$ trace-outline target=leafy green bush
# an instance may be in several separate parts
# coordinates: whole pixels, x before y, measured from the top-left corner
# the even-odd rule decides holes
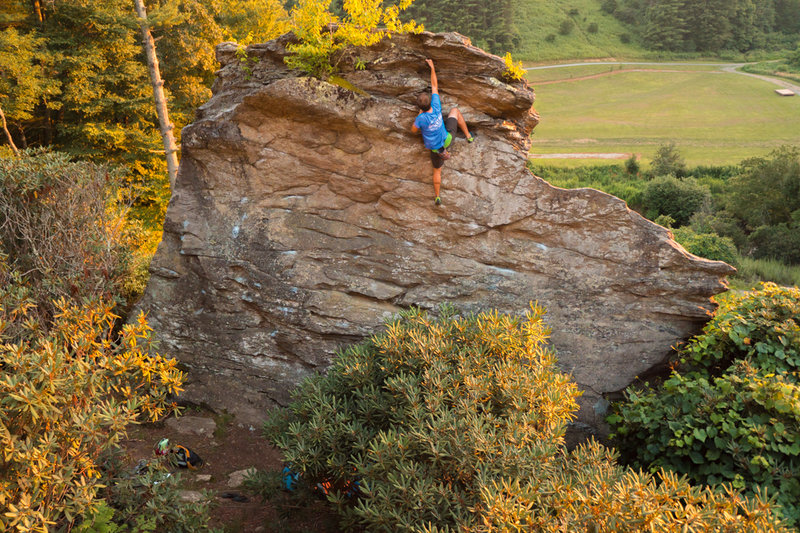
[[[140,464],[133,472],[122,472],[115,476],[116,481],[102,492],[105,498],[92,513],[87,513],[80,525],[73,529],[76,533],[147,533],[170,532],[193,533],[211,533],[218,530],[208,528],[211,499],[209,494],[203,494],[204,498],[196,503],[181,500],[181,478],[180,474],[170,472],[166,464],[167,459],[162,457]]]
[[[640,165],[636,154],[631,154],[631,156],[626,160],[624,165],[626,173],[630,175],[636,176],[640,171]]]
[[[784,531],[761,494],[748,501],[731,487],[726,494],[691,487],[685,479],[661,471],[657,476],[630,471],[616,465],[614,453],[593,442],[568,453],[563,445],[564,428],[576,408],[576,387],[556,369],[553,352],[545,346],[547,332],[541,308],[534,307],[524,320],[491,313],[458,317],[450,306],[442,306],[438,320],[414,308],[403,313],[379,335],[338,355],[326,376],[315,376],[302,384],[288,408],[275,411],[264,429],[305,484],[327,483],[332,489],[328,497],[342,516],[344,527],[393,532],[518,531],[621,531],[670,530],[688,522],[698,530],[755,531]],[[350,500],[345,494],[356,484],[358,491]]]
[[[707,259],[723,261],[732,265],[736,265],[738,261],[738,253],[734,243],[729,237],[721,237],[714,233],[698,233],[688,227],[672,229],[675,238],[686,250],[693,254]]]
[[[334,499],[347,523],[374,529],[411,531],[420,524],[457,525],[473,521],[471,508],[479,504],[481,491],[491,479],[529,475],[542,461],[553,456],[562,442],[565,428],[576,407],[577,387],[556,369],[554,353],[544,345],[547,332],[541,309],[535,308],[525,321],[490,313],[456,319],[453,308],[442,306],[439,320],[413,308],[387,327],[387,331],[339,355],[326,375],[309,379],[299,388],[289,409],[278,412],[266,428],[273,441],[283,452],[286,460],[311,484],[327,479],[337,487],[358,479],[365,498],[352,507],[340,493]]]
[[[767,488],[783,506],[782,515],[793,524],[800,524],[800,365],[800,289],[779,287],[768,283],[760,290],[727,297],[702,334],[692,339],[680,353],[680,364],[685,374],[675,372],[660,388],[626,392],[627,402],[615,405],[614,412],[608,419],[616,436],[617,445],[626,460],[651,469],[664,467],[686,475],[697,482],[711,484],[729,482],[751,494]]]
[[[740,362],[722,376],[711,379],[674,373],[658,391],[648,390],[641,393],[629,392],[627,396],[628,403],[622,405],[608,419],[615,429],[617,445],[624,457],[633,458],[635,463],[651,469],[665,468],[688,476],[694,481],[712,485],[725,482],[752,494],[765,489],[783,505],[783,516],[796,525],[800,522],[800,389],[797,380],[778,375],[764,377],[747,362]]]
[[[654,177],[671,175],[680,178],[686,175],[686,164],[684,159],[677,149],[675,143],[670,143],[659,147],[651,163],[651,171]]]
[[[150,331],[142,315],[136,323],[123,326],[119,333],[114,332],[115,319],[110,304],[98,302],[73,305],[63,300],[53,303],[54,318],[44,322],[29,289],[19,274],[8,269],[4,257],[0,262],[0,427],[3,456],[0,471],[0,531],[46,531],[48,526],[62,520],[71,522],[92,507],[97,492],[106,481],[100,464],[104,455],[118,447],[128,425],[140,419],[157,420],[173,408],[168,398],[179,391],[183,377],[174,360],[166,360],[150,350]]]
[[[21,272],[26,272],[37,304],[44,312],[51,302],[63,297],[78,302],[83,298],[133,297],[143,283],[128,285],[129,279],[146,276],[149,257],[140,257],[138,246],[141,236],[125,218],[125,206],[118,203],[115,196],[116,175],[107,168],[84,162],[72,162],[67,154],[40,150],[27,152],[20,158],[0,159],[0,243],[12,261],[12,267]]]
[[[588,33],[594,34],[598,33],[599,29],[597,22],[593,22],[588,25],[587,29]]]
[[[617,8],[617,0],[603,0],[601,7],[602,11],[603,11],[609,14],[614,14]]]
[[[725,212],[719,212],[713,213],[706,209],[702,209],[694,214],[690,221],[690,228],[697,233],[714,233],[722,237],[726,237],[731,239],[740,251],[745,250],[747,243],[747,235],[742,227],[742,223]],[[714,196],[718,195],[712,192]]]
[[[690,365],[691,370],[702,369],[714,373],[726,368],[738,360],[746,360],[762,371],[769,373],[800,373],[800,289],[777,286],[773,283],[764,283],[760,290],[728,295],[724,302],[704,329],[702,334],[692,339],[681,352],[681,362]]]
[[[755,229],[747,238],[750,249],[753,257],[761,259],[776,259],[789,264],[800,265],[800,223],[783,223],[770,226],[762,226]]]
[[[571,19],[565,19],[560,23],[558,33],[565,36],[570,34],[574,28],[575,24]]]
[[[687,178],[682,180],[672,176],[660,176],[647,183],[643,195],[643,201],[648,218],[653,219],[659,215],[668,215],[672,217],[678,226],[686,225],[694,213],[698,212],[704,205],[710,201],[711,195],[707,187],[700,184],[693,178]]]
[[[729,189],[725,197],[726,210],[738,219],[744,221],[750,230],[763,226],[772,226],[785,223],[800,222],[793,218],[793,213],[800,211],[800,147],[784,146],[775,150],[767,157],[750,158],[742,162],[740,173],[729,180]]]

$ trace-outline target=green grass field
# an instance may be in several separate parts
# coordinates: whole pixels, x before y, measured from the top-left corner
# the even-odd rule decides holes
[[[782,144],[800,145],[800,97],[779,97],[773,91],[777,87],[767,82],[698,65],[696,70],[685,72],[621,72],[586,80],[568,81],[570,67],[528,72],[537,96],[535,107],[542,117],[533,137],[532,154],[576,153],[637,153],[646,164],[660,146],[674,141],[689,165],[717,165],[736,164],[749,157],[764,155]],[[578,66],[571,74],[575,77],[607,73],[610,65]],[[568,166],[576,166],[600,160],[570,159],[545,159],[537,162]],[[678,66],[664,65],[664,70],[684,69]],[[566,81],[552,83],[559,76]],[[550,81],[539,86],[535,81]]]

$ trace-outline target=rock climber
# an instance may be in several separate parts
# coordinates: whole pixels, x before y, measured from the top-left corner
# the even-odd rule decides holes
[[[438,89],[438,82],[433,62],[430,58],[425,60],[431,71],[431,94],[423,93],[418,96],[417,101],[420,112],[417,116],[412,127],[412,132],[416,134],[421,132],[425,147],[430,151],[433,168],[434,202],[436,206],[441,205],[440,191],[441,177],[441,168],[446,160],[450,158],[450,153],[447,149],[453,140],[453,135],[460,129],[470,144],[475,138],[470,134],[463,116],[455,106],[444,121]]]

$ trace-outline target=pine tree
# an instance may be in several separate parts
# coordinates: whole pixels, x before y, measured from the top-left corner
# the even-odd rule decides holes
[[[730,3],[726,0],[701,0],[687,3],[686,9],[687,29],[687,38],[692,40],[694,49],[701,51],[717,51],[721,49],[728,43],[732,36],[730,20],[728,16]]]
[[[657,50],[677,51],[684,49],[684,37],[687,32],[686,25],[683,15],[684,0],[658,0],[647,7],[644,17],[644,29],[643,38],[648,47]]]

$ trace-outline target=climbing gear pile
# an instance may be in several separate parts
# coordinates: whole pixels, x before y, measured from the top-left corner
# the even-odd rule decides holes
[[[202,465],[204,461],[198,454],[187,447],[179,444],[171,446],[168,438],[162,438],[154,447],[155,454],[161,456],[166,456],[171,465],[180,468],[185,468],[194,469]]]

